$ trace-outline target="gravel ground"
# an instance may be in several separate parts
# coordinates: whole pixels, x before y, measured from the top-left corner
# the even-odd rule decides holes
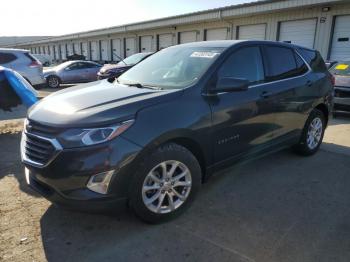
[[[19,149],[21,122],[7,129],[3,127],[0,141],[0,261],[173,261],[343,261],[350,262],[350,176],[350,119],[334,119],[326,132],[325,141],[319,153],[312,157],[305,158],[297,156],[286,150],[242,165],[238,165],[213,178],[203,186],[195,203],[184,215],[175,220],[165,224],[154,226],[144,224],[123,210],[112,216],[71,212],[53,206],[26,186],[19,155]]]

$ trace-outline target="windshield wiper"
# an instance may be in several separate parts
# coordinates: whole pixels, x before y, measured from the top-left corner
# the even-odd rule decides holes
[[[145,88],[155,90],[162,90],[162,88],[156,86],[148,85],[144,85],[140,83],[129,83],[124,85],[140,88],[140,89]]]

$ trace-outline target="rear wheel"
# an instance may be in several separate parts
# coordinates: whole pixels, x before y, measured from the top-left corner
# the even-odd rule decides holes
[[[320,110],[314,109],[310,114],[306,122],[301,136],[300,141],[295,147],[297,152],[302,155],[312,155],[317,152],[322,142],[324,134],[325,128],[326,123],[324,114]]]
[[[174,217],[183,212],[191,203],[201,184],[201,170],[198,162],[191,152],[179,145],[171,143],[160,147],[143,162],[136,173],[131,186],[129,197],[130,201],[129,203],[131,208],[138,217],[149,223],[157,223],[165,221]]]
[[[53,88],[58,88],[60,85],[60,79],[56,76],[49,76],[47,79],[47,83],[48,87]]]

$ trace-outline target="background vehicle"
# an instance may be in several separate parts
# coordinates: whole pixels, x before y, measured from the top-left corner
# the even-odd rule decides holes
[[[328,69],[330,69],[332,67],[334,67],[332,66],[338,62],[336,61],[325,61],[325,63]]]
[[[175,46],[163,49],[124,73],[114,83],[99,81],[69,90],[62,90],[43,100],[29,112],[21,150],[28,184],[53,202],[80,209],[92,209],[114,208],[118,204],[127,202],[136,215],[146,221],[153,223],[166,220],[183,212],[193,200],[201,185],[212,173],[243,159],[253,158],[292,145],[299,154],[308,155],[316,153],[321,144],[331,108],[333,87],[331,77],[320,54],[313,50],[282,43],[262,41],[205,41]],[[31,144],[44,146],[44,151]]]
[[[100,70],[97,75],[97,76],[99,80],[109,78],[116,78],[120,76],[120,75],[128,70],[154,53],[152,52],[146,52],[142,53],[139,53],[132,55],[121,61],[117,64],[116,65],[110,64],[105,64]]]
[[[30,84],[34,86],[38,86],[45,83],[45,79],[43,75],[43,69],[42,65],[39,60],[38,60],[30,54],[28,50],[14,49],[0,48],[0,65],[14,70],[23,76]]]
[[[40,61],[43,66],[50,66],[52,63],[52,59],[50,55],[42,54],[31,54]]]
[[[79,60],[75,61],[68,61],[49,69],[44,70],[44,76],[46,80],[48,86],[52,88],[58,88],[61,84],[78,83],[89,82],[97,80],[96,74],[100,69],[103,65],[90,61],[84,61]]]
[[[10,69],[0,66],[0,109],[6,111],[10,111],[14,108],[22,104],[28,107],[32,106],[34,104],[38,101],[37,93],[31,85],[18,73]]]
[[[74,54],[73,55],[67,56],[67,60],[71,61],[78,60],[86,60],[86,57],[84,55]]]
[[[330,70],[330,71],[333,75],[335,79],[334,96],[334,104],[333,115],[336,117],[337,112],[350,113],[350,61],[346,61],[344,62],[339,62],[334,65],[333,66]]]

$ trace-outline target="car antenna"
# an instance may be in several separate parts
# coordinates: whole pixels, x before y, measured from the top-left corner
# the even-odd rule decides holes
[[[113,55],[118,56],[116,57],[120,59],[120,62],[123,62],[127,67],[127,65],[124,61],[124,59],[119,56],[119,55],[114,52],[113,51]]]

